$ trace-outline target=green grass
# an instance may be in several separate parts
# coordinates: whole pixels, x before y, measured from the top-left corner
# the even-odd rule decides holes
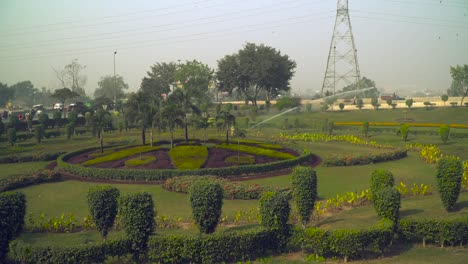
[[[156,157],[152,156],[142,156],[137,158],[131,159],[129,159],[125,161],[125,166],[134,167],[138,166],[142,166],[150,163],[156,160]]]
[[[228,163],[235,165],[249,165],[254,163],[255,162],[255,158],[251,156],[247,156],[243,155],[237,156],[230,156],[225,159],[225,162]]]
[[[402,199],[400,214],[402,219],[450,219],[468,216],[468,192],[462,192],[457,202],[456,207],[458,211],[448,213],[445,210],[437,193],[430,196],[420,197],[409,197]],[[339,213],[323,220],[319,221],[316,225],[321,228],[330,229],[357,228],[366,228],[373,224],[377,224],[379,219],[372,205],[368,205]]]
[[[168,152],[174,164],[177,168],[181,170],[194,169],[199,169],[205,162],[208,156],[208,150],[206,146],[178,146],[173,148]]]
[[[281,159],[291,159],[295,158],[295,156],[291,154],[278,151],[270,149],[268,149],[257,147],[244,145],[230,144],[221,144],[216,146],[217,148],[230,149],[228,150],[239,151],[245,153],[253,154],[258,155],[270,157]]]
[[[140,153],[144,153],[153,151],[159,149],[159,147],[158,146],[154,147],[148,146],[136,146],[138,147],[129,148],[114,152],[111,153],[107,155],[88,160],[87,161],[82,163],[84,165],[89,166],[103,163],[117,160],[122,159],[126,157],[132,156]]]
[[[19,190],[25,194],[27,199],[27,213],[33,213],[36,217],[41,213],[46,214],[48,218],[60,216],[64,212],[66,214],[73,213],[77,219],[81,221],[88,213],[88,209],[86,195],[90,187],[104,184],[85,182],[69,181],[38,185]],[[172,217],[182,217],[185,221],[191,217],[191,209],[187,194],[184,194],[166,191],[159,185],[125,184],[111,184],[119,189],[123,193],[148,192],[152,194],[156,209],[158,215],[164,215]],[[258,201],[254,200],[224,200],[223,213],[230,218],[235,217],[235,212],[240,210],[247,211],[258,206]]]
[[[19,175],[28,175],[45,168],[46,165],[50,163],[51,162],[47,162],[41,161],[39,162],[18,163],[4,164],[0,164],[0,179],[6,178]]]
[[[360,191],[369,188],[369,183],[370,173],[376,169],[385,169],[389,170],[393,173],[397,184],[401,181],[405,182],[407,186],[412,186],[413,183],[419,184],[423,183],[435,186],[435,175],[436,171],[434,166],[425,164],[421,161],[416,153],[409,152],[408,157],[392,162],[387,162],[357,166],[341,167],[325,167],[321,165],[315,168],[318,179],[318,195],[322,198],[329,198],[333,197],[337,194],[342,194],[351,191]],[[291,175],[284,175],[275,177],[251,180],[246,181],[245,183],[267,185],[277,187],[291,186]],[[328,153],[338,146],[333,145],[332,150],[328,149],[321,150],[315,149],[311,149],[312,153],[320,153],[324,154]],[[350,150],[358,148],[363,148],[354,146]],[[324,143],[318,144],[323,145]],[[341,145],[346,146],[346,144]]]

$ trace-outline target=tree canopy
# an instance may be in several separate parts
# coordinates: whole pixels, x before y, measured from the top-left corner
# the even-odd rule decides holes
[[[125,93],[126,92],[123,91],[128,89],[128,84],[125,83],[123,77],[118,75],[116,75],[114,80],[114,76],[108,75],[106,76],[101,77],[101,78],[98,82],[99,87],[95,90],[94,95],[95,98],[101,97],[105,97],[113,101],[114,101],[114,99],[118,101],[122,99],[123,98]]]
[[[356,96],[363,98],[376,98],[379,96],[379,92],[376,87],[375,81],[365,77],[362,77],[359,82],[360,83],[355,83],[347,86],[343,88],[342,92],[355,91],[360,89],[375,88],[373,89],[367,90],[356,94],[352,93],[348,95],[344,95],[339,97],[348,98],[352,98]]]
[[[457,95],[462,97],[460,105],[461,104],[462,106],[465,97],[468,95],[468,65],[464,64],[466,65],[460,66],[458,65],[454,67],[450,67],[450,72],[454,82],[458,82],[459,84],[457,85],[461,86],[461,93]]]
[[[85,92],[84,87],[87,81],[87,77],[81,73],[87,67],[80,64],[77,60],[73,60],[69,65],[65,65],[64,69],[60,70],[54,70],[57,78],[61,86],[65,88],[66,87],[70,88],[74,92],[81,96],[85,96]]]
[[[6,105],[9,100],[13,99],[15,92],[15,90],[11,88],[9,88],[7,84],[4,84],[0,82],[0,106],[2,106]]]
[[[247,43],[244,48],[231,55],[227,55],[218,62],[218,69],[216,73],[220,91],[228,92],[231,94],[235,91],[238,95],[243,97],[246,101],[250,101],[253,105],[257,105],[257,99],[260,93],[265,93],[267,102],[279,94],[290,90],[290,82],[297,64],[286,55],[282,55],[280,51],[265,45],[257,45],[253,43]]]

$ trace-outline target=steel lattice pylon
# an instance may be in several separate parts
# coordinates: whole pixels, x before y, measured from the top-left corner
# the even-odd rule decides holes
[[[330,47],[326,70],[321,93],[322,97],[327,92],[334,94],[336,90],[355,83],[359,85],[360,73],[357,57],[357,53],[353,36],[348,7],[348,0],[337,0],[337,11],[333,35]],[[338,85],[343,85],[343,87],[339,87]]]

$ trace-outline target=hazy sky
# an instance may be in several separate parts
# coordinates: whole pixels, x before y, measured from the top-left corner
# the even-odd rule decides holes
[[[123,76],[132,91],[138,90],[141,80],[154,62],[182,61],[197,59],[216,69],[217,61],[225,55],[237,52],[247,42],[262,43],[273,47],[288,55],[297,62],[296,74],[292,81],[293,92],[311,95],[321,89],[323,80],[336,12],[336,0],[230,0],[177,0],[173,1],[141,0],[98,0],[0,0],[0,82],[11,85],[19,81],[31,80],[36,87],[59,88],[53,69],[61,69],[75,58],[86,67],[84,73],[89,78],[85,89],[91,96],[101,76],[113,74],[113,54],[116,50],[116,72]],[[468,0],[349,0],[349,6],[352,26],[362,75],[375,80],[378,87],[388,91],[445,90],[451,83],[449,65],[468,64]]]

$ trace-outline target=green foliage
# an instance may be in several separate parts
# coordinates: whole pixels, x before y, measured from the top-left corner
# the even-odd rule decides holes
[[[8,246],[10,241],[17,236],[21,232],[24,222],[24,218],[26,210],[26,199],[24,193],[12,192],[5,192],[0,194],[0,262],[4,262],[3,261],[8,251]]]
[[[414,102],[414,101],[411,97],[409,100],[408,98],[405,102],[405,103],[409,109],[410,108],[411,108]]]
[[[214,147],[218,148],[222,148],[231,150],[235,151],[239,150],[241,152],[264,156],[281,159],[291,159],[295,158],[295,156],[291,154],[274,150],[270,149],[268,149],[252,146],[243,145],[231,144],[221,144]]]
[[[289,218],[290,210],[290,205],[288,200],[286,196],[282,193],[269,191],[262,194],[259,200],[260,206],[260,223],[265,227],[270,229],[279,230],[283,230],[287,227],[287,223]]]
[[[234,155],[236,156],[230,156],[225,159],[225,162],[228,163],[235,165],[239,165],[254,164],[255,160],[255,158],[251,156],[243,155],[239,155],[241,156]]]
[[[344,103],[341,103],[337,106],[339,107],[342,112],[344,108]]]
[[[40,114],[39,117],[39,123],[45,126],[46,126],[49,120],[49,118],[48,114],[47,114],[43,113],[45,114]]]
[[[323,166],[347,166],[362,165],[381,162],[397,160],[403,158],[407,156],[407,149],[391,149],[386,152],[374,154],[366,154],[334,155],[330,155],[326,157],[323,161]]]
[[[0,118],[0,138],[2,136],[5,131],[5,125],[2,121],[2,118]]]
[[[276,233],[270,230],[266,230],[262,228],[257,228],[244,231],[232,231],[222,233],[218,232],[214,234],[201,236],[186,235],[154,236],[150,238],[148,256],[151,263],[247,263],[251,260],[271,253],[275,253],[277,246]]]
[[[270,191],[274,191],[283,192],[288,196],[290,192],[290,188],[277,188],[268,186],[264,186],[256,184],[244,184],[241,182],[236,182],[230,181],[225,179],[212,176],[183,176],[181,177],[176,177],[168,179],[164,182],[163,186],[166,190],[171,191],[184,193],[188,193],[190,188],[195,182],[202,181],[210,181],[219,183],[222,186],[224,193],[223,195],[224,199],[234,199],[247,200],[258,199],[263,192]]]
[[[119,201],[119,213],[122,217],[122,221],[127,236],[131,243],[132,252],[135,260],[138,260],[141,254],[145,252],[147,248],[149,237],[154,230],[154,222],[155,214],[154,205],[151,194],[145,192],[120,196]]]
[[[301,221],[304,227],[309,221],[315,202],[317,198],[317,179],[316,172],[312,168],[308,167],[299,166],[293,169],[292,175],[293,199],[295,203]]]
[[[89,166],[103,163],[117,160],[122,159],[126,157],[132,156],[140,153],[144,153],[153,151],[159,149],[159,147],[143,146],[138,146],[136,147],[128,148],[110,153],[110,154],[92,159],[89,160],[83,163],[83,165]]]
[[[371,194],[374,196],[382,189],[386,188],[387,187],[393,187],[394,185],[394,177],[392,173],[390,171],[381,169],[378,169],[371,172],[370,182],[369,182]]]
[[[275,108],[276,106],[280,112],[281,111],[284,109],[287,109],[297,107],[301,105],[300,100],[301,102],[301,98],[297,97],[281,97],[280,99],[276,100]]]
[[[357,99],[356,103],[356,107],[360,109],[362,109],[364,105],[364,103],[362,99]]]
[[[462,246],[468,242],[468,220],[465,216],[464,218],[438,220],[420,219],[422,220],[404,219],[400,220],[400,227],[399,229],[400,237],[409,242],[421,243],[422,241],[424,247],[428,243],[439,245],[442,247],[445,245],[453,246],[458,245]]]
[[[399,131],[402,138],[406,143],[408,137],[409,131],[409,126],[407,124],[404,124],[400,125]]]
[[[378,104],[378,99],[377,97],[373,97],[372,99],[371,97],[371,104],[377,111],[380,106],[379,102]]]
[[[437,163],[437,171],[436,178],[438,186],[440,196],[444,207],[448,212],[452,211],[460,193],[461,189],[461,181],[463,173],[463,169],[462,164],[458,157],[452,156],[446,156],[439,159]]]
[[[385,187],[378,190],[376,194],[373,194],[374,198],[374,207],[381,218],[387,219],[395,223],[399,220],[399,212],[401,204],[401,196],[397,189],[390,187]]]
[[[154,156],[143,156],[135,158],[126,160],[125,162],[125,166],[130,167],[134,167],[146,165],[156,160],[156,157]]]
[[[306,107],[306,111],[308,112],[312,111],[312,104],[311,103],[307,103],[305,107]]]
[[[173,148],[168,152],[174,164],[178,169],[183,170],[199,169],[205,162],[208,156],[208,150],[206,146],[178,146]]]
[[[189,196],[190,201],[192,209],[192,215],[196,224],[198,225],[200,232],[208,234],[214,232],[219,221],[221,215],[223,202],[223,190],[220,184],[216,182],[208,181],[197,181],[190,187]]]
[[[113,225],[116,216],[118,211],[118,207],[117,200],[120,195],[119,189],[111,186],[99,186],[90,189],[87,194],[88,204],[89,210],[93,220],[95,223],[98,230],[104,239],[106,238],[109,230]]]
[[[35,128],[35,135],[37,142],[37,143],[41,143],[42,140],[44,136],[44,126],[42,123],[41,125],[37,125]]]
[[[365,121],[367,122],[363,122],[362,125],[362,132],[365,137],[368,137],[369,126],[369,122]]]
[[[17,115],[14,114],[10,116],[9,123],[8,127],[11,128],[18,129],[18,127],[20,123],[20,121]]]
[[[60,111],[55,111],[53,114],[53,118],[55,122],[55,126],[59,127],[59,121],[60,121],[62,116],[62,112]]]
[[[13,260],[16,263],[34,264],[37,263],[64,264],[89,263],[104,263],[107,257],[113,257],[111,256],[121,257],[130,253],[131,245],[131,241],[127,239],[118,239],[105,241],[104,243],[92,243],[84,245],[78,245],[70,247],[55,247],[35,246],[17,241],[13,241],[10,245],[9,259]]]
[[[7,134],[8,132],[8,140],[12,147],[15,143],[16,143],[17,139],[16,129],[14,128],[9,128]]]
[[[439,130],[439,134],[443,143],[445,144],[448,141],[450,133],[450,127],[447,125],[441,125]]]

